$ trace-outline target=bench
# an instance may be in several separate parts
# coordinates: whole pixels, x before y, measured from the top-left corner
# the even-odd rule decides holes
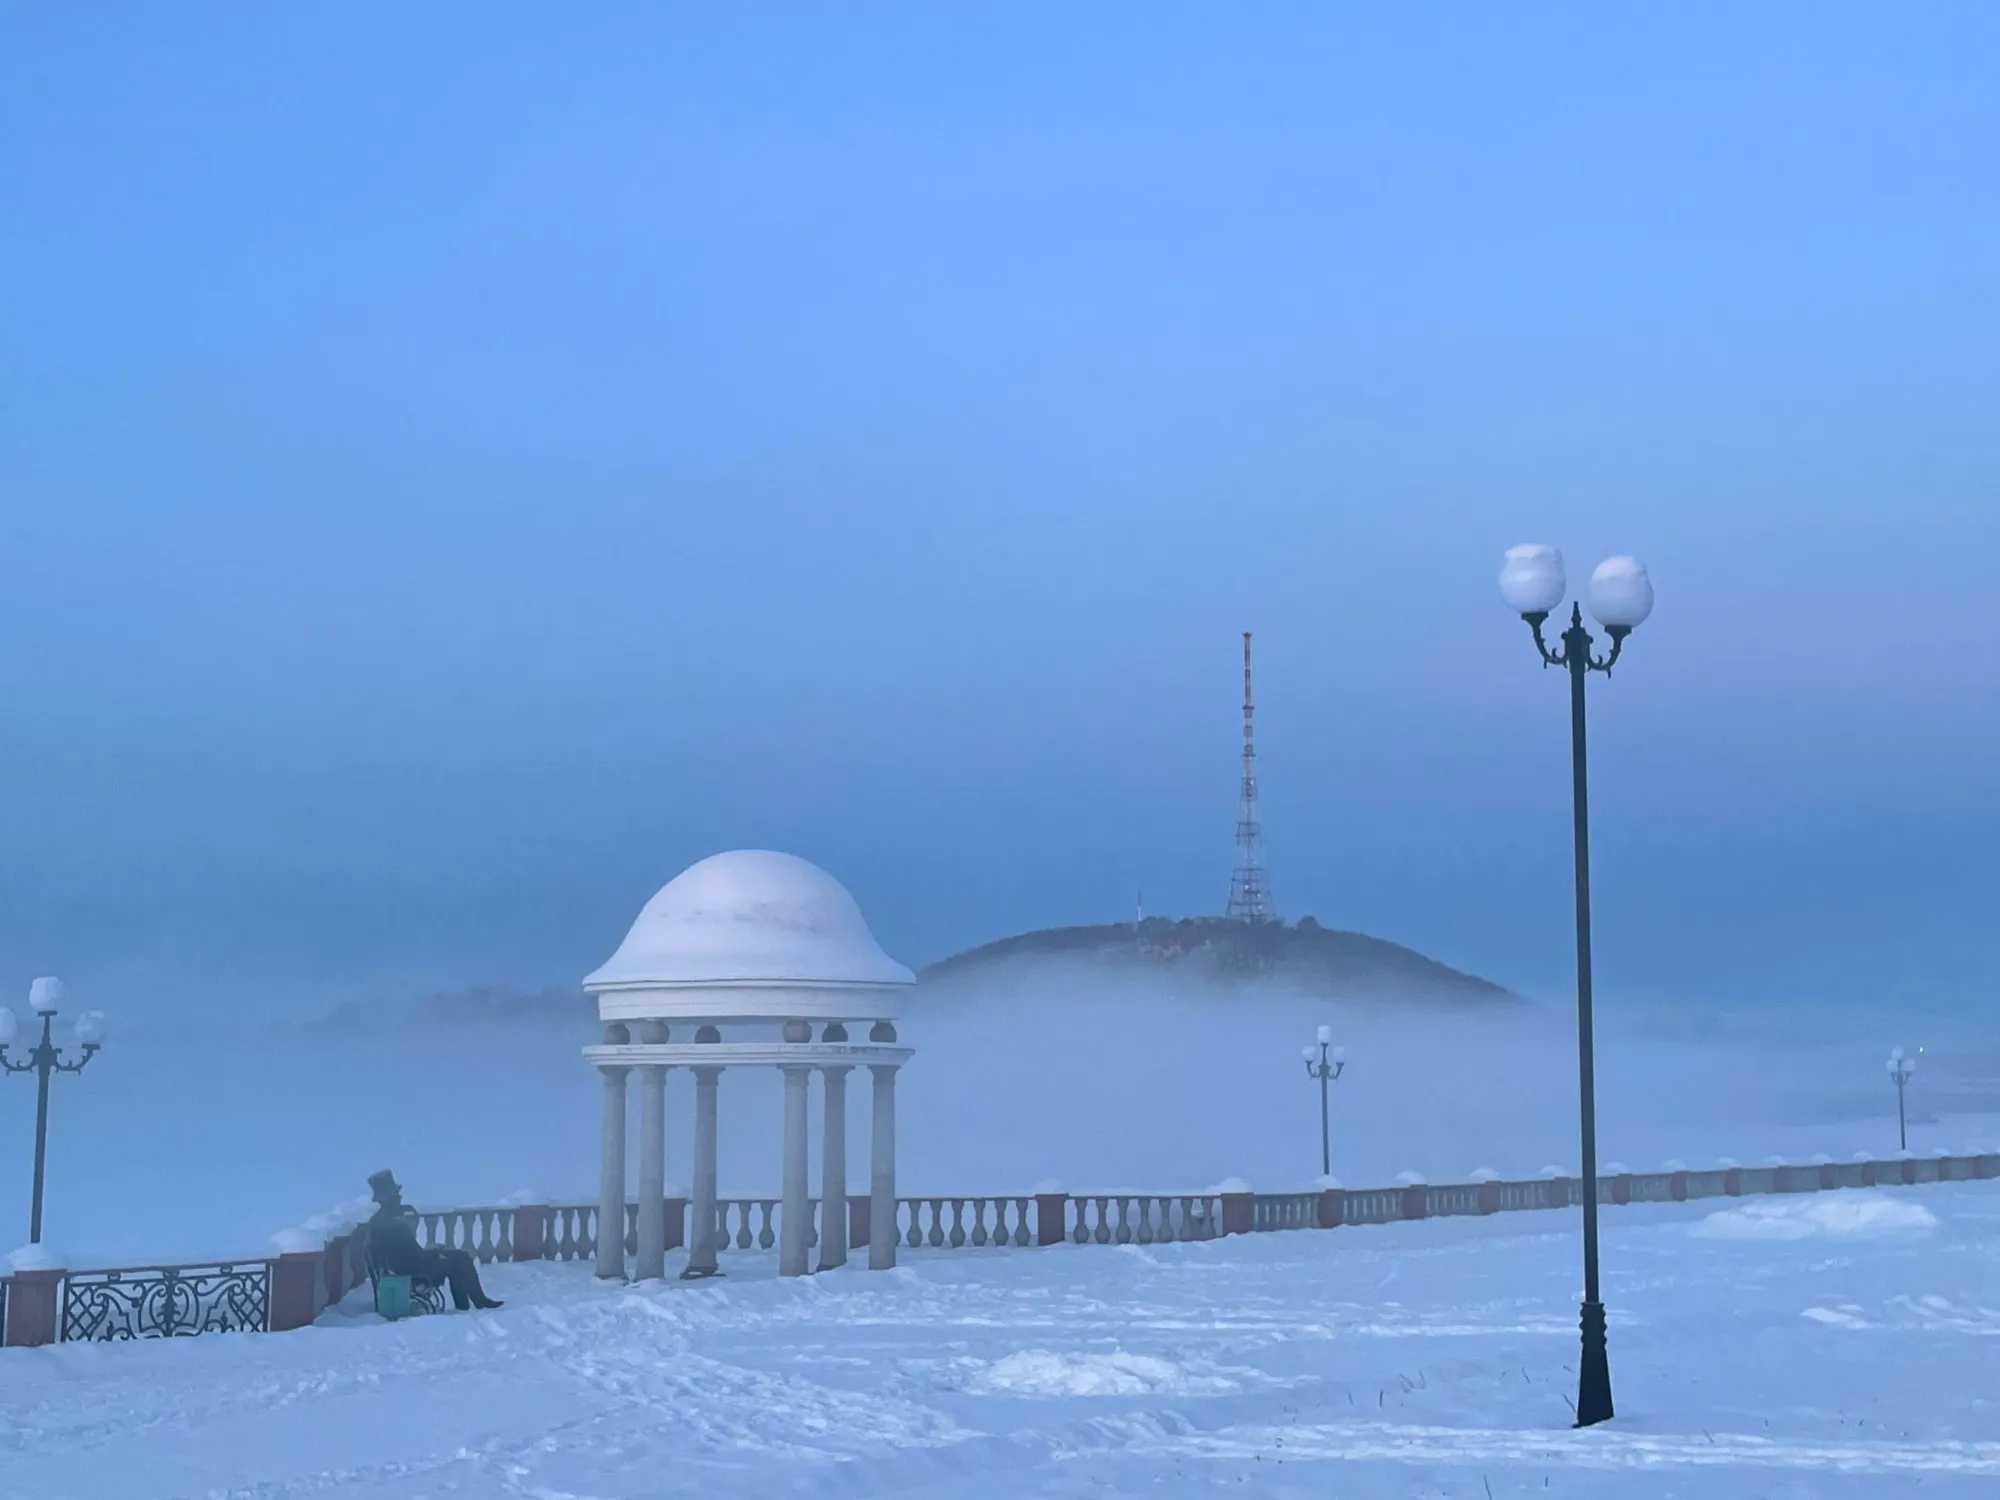
[[[449,1306],[445,1284],[441,1280],[386,1273],[380,1268],[371,1246],[366,1259],[375,1311],[387,1321],[397,1321],[408,1316],[443,1313]]]

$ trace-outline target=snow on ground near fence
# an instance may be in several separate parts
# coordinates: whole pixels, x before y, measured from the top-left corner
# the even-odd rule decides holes
[[[1991,1397],[2000,1336],[2000,1186],[1981,1183],[1734,1205],[1690,1204],[1623,1208],[1604,1223],[1617,1421],[1584,1434],[1566,1428],[1576,1349],[1577,1217],[1572,1213],[1421,1223],[1165,1247],[914,1255],[894,1273],[854,1270],[783,1283],[758,1264],[718,1285],[608,1286],[572,1265],[496,1266],[487,1275],[505,1310],[383,1325],[354,1300],[297,1334],[10,1351],[0,1369],[0,1493],[54,1500],[304,1500],[734,1497],[922,1495],[950,1500],[1083,1496],[1512,1497],[1988,1496],[2000,1492],[2000,1414]],[[1740,1235],[1746,1217],[1792,1230]]]

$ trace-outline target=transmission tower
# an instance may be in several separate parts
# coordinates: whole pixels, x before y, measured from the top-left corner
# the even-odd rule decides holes
[[[1251,671],[1251,633],[1243,633],[1244,692],[1243,705],[1243,739],[1240,804],[1236,830],[1236,866],[1232,874],[1226,917],[1248,921],[1271,921],[1277,919],[1264,868],[1263,842],[1258,814],[1258,796],[1253,735],[1253,705]]]

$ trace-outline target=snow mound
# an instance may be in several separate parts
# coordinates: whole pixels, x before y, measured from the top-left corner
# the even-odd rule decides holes
[[[1801,1199],[1751,1203],[1738,1208],[1716,1212],[1693,1225],[1690,1232],[1698,1237],[1743,1240],[1868,1239],[1927,1233],[1938,1224],[1933,1212],[1919,1204],[1882,1195],[1843,1194],[1823,1199]]]
[[[39,1272],[64,1270],[68,1268],[67,1258],[59,1251],[43,1242],[18,1248],[6,1258],[7,1267],[14,1272]]]
[[[1217,1395],[1237,1390],[1234,1382],[1214,1376],[1196,1376],[1175,1361],[1121,1351],[1103,1354],[1025,1350],[1005,1356],[971,1376],[966,1389],[978,1394],[1047,1398]]]

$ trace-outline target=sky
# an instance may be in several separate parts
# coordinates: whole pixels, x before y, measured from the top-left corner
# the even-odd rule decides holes
[[[1221,911],[1233,852],[1241,631],[1256,632],[1264,825],[1279,912],[1387,936],[1536,996],[1562,993],[1571,961],[1566,703],[1493,584],[1506,545],[1559,545],[1576,580],[1612,552],[1646,560],[1660,604],[1590,701],[1598,966],[1606,997],[1663,1006],[1990,1010],[2000,773],[1995,771],[2000,445],[1991,392],[2000,333],[2000,11],[1777,3],[1746,7],[1027,5],[11,7],[0,33],[0,995],[52,971],[113,1015],[152,1021],[488,984],[569,983],[603,960],[653,888],[716,849],[776,846],[818,861],[852,888],[886,947],[912,964],[1036,926]]]

